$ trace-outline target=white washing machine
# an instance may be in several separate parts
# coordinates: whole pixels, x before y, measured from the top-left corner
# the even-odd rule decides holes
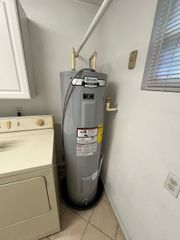
[[[59,206],[56,188],[57,190],[56,167],[54,161],[54,156],[53,151],[54,141],[53,116],[34,116],[31,117],[0,118],[0,239],[5,240],[36,240],[57,232],[60,231],[59,212]]]

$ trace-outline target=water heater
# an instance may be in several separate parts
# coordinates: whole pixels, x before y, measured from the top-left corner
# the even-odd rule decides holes
[[[105,98],[105,90],[107,78],[106,74],[97,72],[90,69],[85,69],[77,72],[73,71],[64,72],[60,72],[61,91],[63,106],[63,123],[62,121],[63,129],[62,129],[66,167],[66,188],[69,201],[78,207],[84,207],[88,206],[93,202],[97,195],[98,182],[102,159],[101,149],[102,145],[104,122]]]

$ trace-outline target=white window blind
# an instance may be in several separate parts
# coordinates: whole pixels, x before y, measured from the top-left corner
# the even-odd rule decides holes
[[[148,53],[145,70],[143,80],[142,89],[151,90],[174,91],[180,91],[180,0],[159,0],[156,12],[155,20]]]

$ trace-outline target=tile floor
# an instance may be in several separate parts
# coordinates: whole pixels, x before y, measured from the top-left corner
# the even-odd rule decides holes
[[[125,238],[120,227],[119,226],[116,218],[113,212],[110,204],[105,194],[104,194],[102,198],[98,204],[93,208],[89,210],[85,211],[76,211],[68,207],[63,203],[61,203],[61,232],[43,239],[44,240],[125,240]]]

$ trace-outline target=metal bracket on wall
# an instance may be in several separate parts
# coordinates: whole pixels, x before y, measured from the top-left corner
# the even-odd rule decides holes
[[[131,70],[135,68],[136,61],[137,59],[138,52],[136,49],[134,52],[133,50],[130,54],[129,59],[128,69]]]

